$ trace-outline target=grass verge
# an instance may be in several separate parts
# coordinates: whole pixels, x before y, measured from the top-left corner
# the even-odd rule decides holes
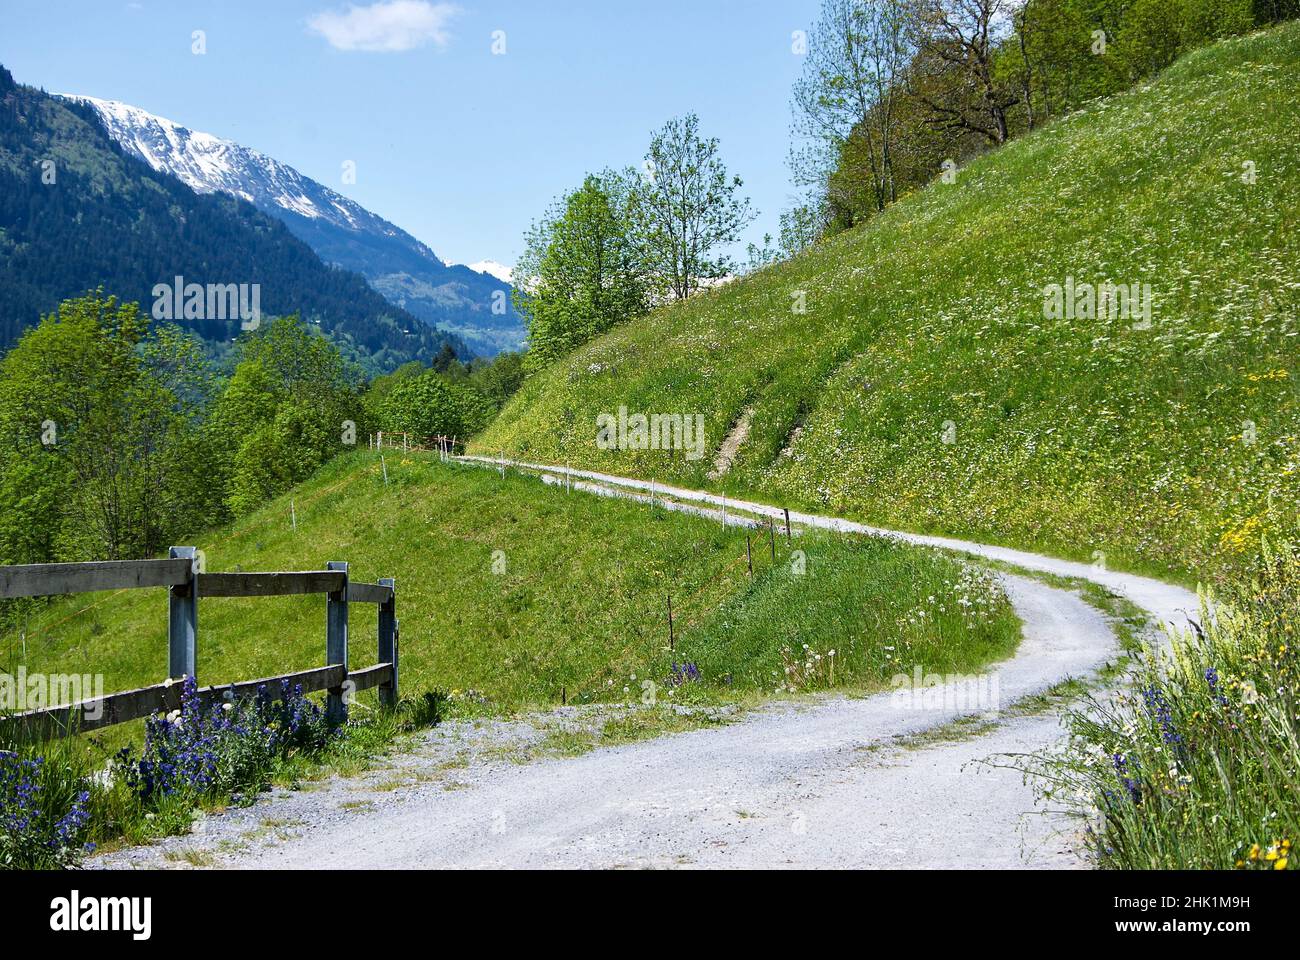
[[[1192,632],[1174,639],[1171,653],[1150,652],[1135,662],[1130,683],[1110,697],[1087,697],[1067,715],[1072,737],[1066,750],[1039,755],[1027,763],[1043,794],[1084,822],[1087,851],[1099,867],[1123,869],[1290,869],[1292,844],[1300,837],[1300,704],[1297,694],[1296,618],[1300,605],[1300,553],[1292,546],[1266,552],[1260,575],[1248,587],[1220,594]]]

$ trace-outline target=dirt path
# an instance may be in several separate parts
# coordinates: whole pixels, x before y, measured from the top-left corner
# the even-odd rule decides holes
[[[502,726],[449,725],[435,729],[397,768],[403,783],[335,779],[318,791],[290,795],[235,815],[210,818],[201,833],[154,847],[98,858],[97,867],[199,865],[275,868],[348,867],[906,867],[1081,867],[1070,847],[1072,825],[1034,810],[1033,796],[1017,771],[982,763],[993,755],[1038,750],[1061,737],[1056,717],[1004,715],[969,737],[941,737],[947,722],[984,711],[964,684],[945,684],[924,704],[887,694],[771,705],[734,723],[568,758],[517,764],[492,758]],[[1099,668],[1116,653],[1114,635],[1101,613],[1072,594],[1020,576],[1003,578],[1025,632],[1016,656],[990,670],[1002,707]],[[1158,619],[1180,623],[1197,600],[1190,592],[1149,580],[1001,548],[909,535],[901,539],[959,549],[1037,569],[1095,580],[1129,597]],[[598,493],[648,497],[651,484],[574,471]],[[655,496],[670,495],[692,510],[722,512],[721,497],[655,486]],[[887,534],[833,518],[792,514],[792,522],[854,532]],[[727,501],[732,523],[736,510],[770,517],[771,508]]]

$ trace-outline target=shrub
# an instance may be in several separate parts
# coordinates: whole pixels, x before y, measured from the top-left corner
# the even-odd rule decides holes
[[[124,838],[130,843],[187,832],[197,809],[227,802],[251,803],[276,775],[296,770],[295,761],[345,763],[367,757],[402,731],[438,720],[445,708],[445,695],[436,692],[420,701],[403,701],[403,711],[374,711],[361,721],[334,729],[318,706],[284,681],[277,700],[264,685],[252,699],[202,707],[194,681],[186,680],[180,710],[147,719],[144,746],[119,751],[108,770],[99,769],[95,751],[76,737],[41,746],[40,756],[29,746],[0,751],[0,869],[55,869],[75,867],[95,845],[88,841]]]
[[[493,411],[491,403],[472,387],[448,381],[437,373],[432,371],[400,381],[380,403],[380,418],[385,430],[413,434],[418,443],[438,435],[466,437],[482,429],[491,418]]]
[[[291,689],[287,681],[282,681],[281,699],[275,702],[264,685],[253,700],[216,704],[205,711],[201,706],[193,678],[185,680],[181,708],[165,716],[154,716],[147,721],[145,743],[138,757],[130,746],[117,755],[116,768],[129,789],[145,806],[162,812],[189,811],[204,797],[229,795],[239,801],[249,801],[268,786],[276,762],[296,752],[311,753],[324,749],[333,734],[320,708],[303,696],[300,685]]]

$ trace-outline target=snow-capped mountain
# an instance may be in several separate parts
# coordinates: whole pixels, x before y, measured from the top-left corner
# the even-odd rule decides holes
[[[261,208],[276,207],[309,218],[321,218],[351,230],[370,230],[396,237],[402,232],[347,198],[300,174],[297,170],[255,150],[182,125],[121,102],[82,96],[68,97],[94,106],[112,137],[130,153],[147,162],[153,169],[173,175],[199,193],[223,192],[239,196]]]
[[[112,138],[128,153],[158,171],[174,176],[199,193],[222,192],[240,197],[281,220],[325,261],[360,273],[386,298],[434,326],[459,334],[478,352],[489,354],[518,347],[524,339],[523,324],[509,302],[509,270],[490,260],[468,267],[444,264],[427,245],[353,201],[266,154],[211,134],[194,130],[126,103],[83,96],[66,96],[92,106]]]
[[[471,270],[493,276],[506,283],[512,283],[513,269],[494,260],[485,260],[467,265]]]

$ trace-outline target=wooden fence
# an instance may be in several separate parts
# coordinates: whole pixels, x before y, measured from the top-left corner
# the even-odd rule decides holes
[[[69,704],[18,713],[7,718],[7,725],[23,739],[48,739],[109,726],[180,708],[183,678],[196,678],[199,598],[261,597],[324,594],[326,598],[326,665],[316,669],[199,689],[200,702],[205,704],[254,695],[263,684],[272,697],[279,699],[282,680],[307,692],[327,691],[326,716],[338,723],[345,715],[344,694],[377,687],[381,703],[395,706],[398,694],[399,624],[396,615],[396,581],[386,578],[374,584],[351,582],[346,562],[329,562],[324,570],[300,572],[204,573],[200,552],[192,547],[171,547],[168,559],[0,566],[0,599],[77,594],[105,590],[166,587],[169,593],[168,663],[170,679],[164,683]],[[348,603],[378,605],[378,663],[362,670],[348,671]]]
[[[450,437],[442,435],[423,437],[414,436],[408,433],[381,432],[369,436],[368,441],[370,449],[374,451],[393,450],[438,453],[444,460],[455,455],[458,448],[464,452],[467,442],[457,436]]]

